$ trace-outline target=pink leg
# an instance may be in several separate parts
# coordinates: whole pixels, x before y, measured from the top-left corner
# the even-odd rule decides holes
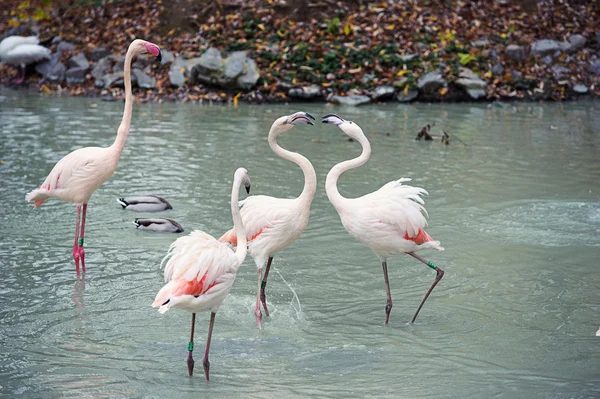
[[[255,314],[257,322],[258,328],[262,330],[262,314],[260,308],[260,296],[261,290],[262,272],[262,268],[258,270],[258,290],[256,300]]]
[[[80,218],[81,210],[82,205],[78,205],[77,208],[76,228],[74,242],[73,251],[73,255],[75,262],[77,275],[79,275],[80,274],[79,263],[78,240],[79,236]]]
[[[87,203],[85,203],[84,205],[83,203],[83,208],[81,220],[80,236],[78,242],[78,250],[81,261],[82,268],[82,272],[85,273],[86,269],[85,264],[84,238],[85,230],[85,225],[87,209]]]
[[[15,82],[15,83],[19,85],[22,84],[25,78],[25,67],[23,66],[21,66],[21,71],[20,78],[19,76]]]

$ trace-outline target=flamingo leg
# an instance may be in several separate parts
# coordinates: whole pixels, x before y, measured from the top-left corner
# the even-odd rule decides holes
[[[256,317],[257,323],[259,329],[262,329],[262,314],[260,308],[260,298],[261,290],[262,272],[262,268],[258,268],[258,287],[256,301],[255,312],[254,312]]]
[[[81,262],[82,267],[82,271],[84,274],[86,270],[85,265],[85,258],[84,243],[85,225],[87,209],[87,203],[84,203],[83,205],[81,221],[80,236],[78,242],[78,250]]]
[[[216,314],[213,312],[211,312],[211,316],[210,321],[208,333],[206,345],[205,352],[203,359],[203,364],[205,376],[207,382],[209,381],[209,377],[210,363],[208,359],[213,328]]]
[[[265,290],[267,282],[267,280],[273,257],[269,257],[268,260],[265,272],[263,277],[262,282],[260,289],[260,298],[264,308],[266,317],[269,317],[269,313],[266,302],[266,295]]]
[[[433,263],[426,260],[420,256],[412,252],[406,253],[408,254],[435,270],[436,270],[436,277],[434,281],[422,300],[416,312],[411,321],[411,323],[414,323],[423,305],[427,299],[434,288],[443,277],[444,275],[444,271],[442,268],[438,267]]]
[[[77,209],[76,228],[73,249],[73,255],[75,263],[77,276],[78,275],[79,277],[80,272],[79,263],[79,259],[78,244],[79,234],[80,220],[81,210],[82,206],[78,204]]]
[[[195,323],[195,318],[196,314],[192,312],[192,316],[191,331],[190,340],[188,344],[188,354],[187,361],[188,371],[190,378],[193,374],[194,364],[195,363],[192,354],[194,345],[194,341],[193,339],[194,335]]]
[[[389,318],[390,313],[393,305],[392,300],[389,282],[387,267],[387,263],[385,260],[383,263],[382,261],[382,266],[384,275],[384,279],[386,284],[387,296],[387,303],[385,308],[386,316],[385,320],[385,324],[388,324]]]
[[[22,65],[20,67],[20,75],[15,81],[16,84],[21,85],[23,82],[25,78],[25,67],[26,66]]]

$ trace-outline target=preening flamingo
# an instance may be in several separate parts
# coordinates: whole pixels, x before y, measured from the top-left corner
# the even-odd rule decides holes
[[[49,59],[51,54],[50,50],[43,46],[39,45],[39,38],[35,36],[30,36],[26,37],[20,36],[8,36],[0,42],[0,61],[20,68],[21,74],[14,83],[20,84],[24,82],[25,76],[25,66],[45,59]]]
[[[85,272],[85,265],[84,238],[87,204],[94,191],[113,175],[115,171],[129,132],[132,114],[133,98],[131,86],[131,66],[132,60],[136,55],[149,54],[156,56],[160,61],[161,55],[158,45],[136,38],[130,45],[126,55],[124,68],[125,98],[124,114],[115,141],[111,146],[106,148],[96,147],[87,147],[76,150],[63,157],[54,167],[39,189],[34,190],[26,195],[26,201],[33,202],[36,209],[50,198],[57,198],[77,204],[77,215],[73,254],[75,261],[77,274],[79,274],[79,266],[80,260],[83,272]]]
[[[187,361],[189,376],[193,376],[194,360],[192,356],[195,319],[196,312],[209,310],[211,315],[203,363],[205,377],[208,382],[210,365],[208,358],[213,327],[216,313],[224,300],[228,295],[236,277],[236,272],[245,259],[247,251],[246,238],[246,233],[238,205],[240,184],[244,184],[248,193],[250,192],[250,179],[245,168],[240,168],[235,171],[231,199],[231,209],[235,233],[239,244],[235,252],[228,245],[217,240],[205,232],[196,230],[189,235],[178,239],[171,245],[163,263],[168,259],[164,271],[164,278],[167,283],[158,293],[152,306],[159,309],[159,313],[164,313],[172,307],[177,307],[192,312],[191,337],[188,346],[188,357]]]
[[[361,144],[362,152],[360,156],[337,164],[329,172],[326,179],[326,192],[329,199],[339,214],[342,224],[350,234],[373,250],[381,260],[387,292],[387,299],[385,324],[388,324],[392,301],[387,269],[387,260],[389,256],[406,253],[422,262],[437,272],[436,278],[420,304],[411,322],[415,321],[420,310],[431,292],[444,275],[444,270],[414,253],[422,249],[431,248],[438,250],[443,250],[438,241],[434,241],[424,230],[427,213],[423,205],[422,195],[428,193],[424,189],[403,184],[412,179],[404,178],[389,182],[378,190],[360,197],[351,199],[343,197],[337,189],[337,182],[340,175],[345,171],[359,167],[368,161],[371,153],[370,144],[360,127],[352,121],[347,121],[334,114],[329,114],[322,117],[322,122],[336,125],[347,135]]]
[[[316,173],[310,161],[300,154],[286,150],[278,145],[276,138],[296,125],[303,124],[313,125],[314,118],[309,114],[304,112],[298,112],[291,115],[278,118],[272,125],[268,137],[268,143],[272,150],[282,158],[296,163],[301,169],[304,175],[304,187],[300,196],[294,199],[285,199],[261,195],[248,197],[240,203],[242,218],[247,232],[248,250],[255,262],[258,269],[258,284],[255,311],[258,327],[262,329],[262,314],[260,308],[261,300],[267,317],[269,316],[266,300],[265,290],[270,267],[276,253],[286,248],[298,238],[307,226],[310,212],[310,207],[316,191]],[[233,229],[221,236],[220,241],[228,242],[234,245],[238,245]],[[261,272],[266,262],[266,269],[263,277]]]

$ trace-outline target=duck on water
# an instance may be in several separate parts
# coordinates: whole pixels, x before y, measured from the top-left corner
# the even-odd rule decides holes
[[[146,196],[135,196],[120,198],[117,199],[117,202],[125,209],[141,212],[158,212],[173,209],[170,203],[165,199],[161,197],[153,195],[148,195]]]

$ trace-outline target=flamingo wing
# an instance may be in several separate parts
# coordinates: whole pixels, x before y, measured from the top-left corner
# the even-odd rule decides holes
[[[51,51],[47,48],[36,44],[22,44],[17,46],[11,50],[9,50],[3,58],[7,63],[16,64],[28,64],[36,62],[45,59],[49,59],[51,55]]]
[[[38,37],[34,36],[30,36],[26,37],[22,36],[10,36],[0,41],[0,58],[3,59],[8,53],[10,51],[21,45],[28,44],[34,44],[34,45],[39,43]]]

